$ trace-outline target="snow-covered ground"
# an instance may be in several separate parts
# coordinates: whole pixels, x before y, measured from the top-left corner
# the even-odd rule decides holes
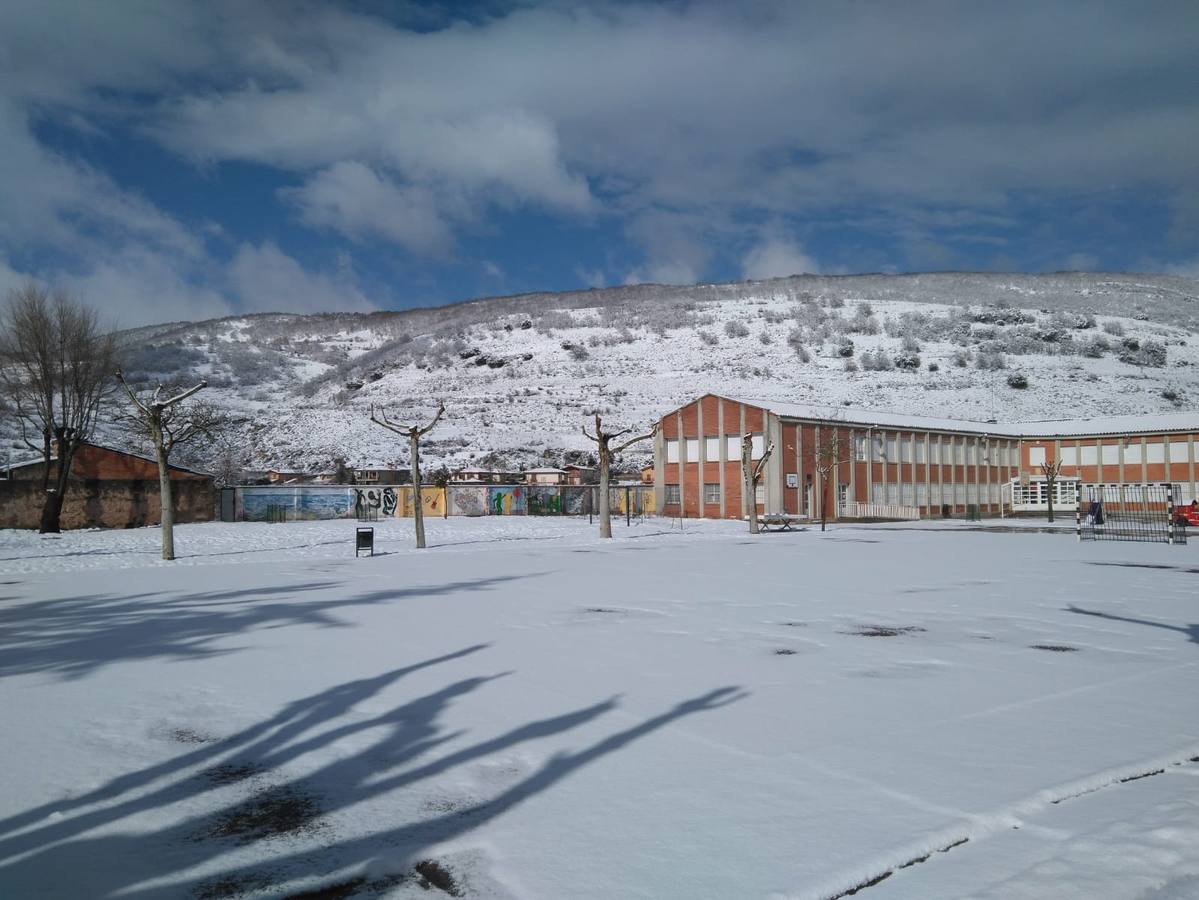
[[[412,551],[409,521],[379,523],[377,557],[353,558],[353,522],[180,526],[178,563],[158,561],[156,529],[41,536],[0,531],[0,898],[286,897],[341,883],[316,897],[427,897],[421,877],[479,898],[828,898],[886,875],[858,898],[1174,898],[1199,896],[1199,731],[1194,694],[1199,665],[1199,564],[1195,546],[1080,544],[1065,534],[938,525],[840,527],[750,538],[739,523],[643,521],[602,544],[583,520],[495,519],[429,521],[430,550]]]

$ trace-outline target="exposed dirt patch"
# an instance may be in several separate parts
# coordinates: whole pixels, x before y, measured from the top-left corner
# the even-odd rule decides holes
[[[875,878],[865,881],[850,889],[842,893],[831,897],[830,900],[840,900],[840,898],[856,895],[860,891],[878,884],[890,877],[894,874],[894,870],[888,870]]]
[[[192,744],[209,743],[215,740],[213,737],[199,733],[189,728],[176,728],[167,733],[170,739],[180,743]]]
[[[229,898],[243,897],[248,893],[269,888],[273,883],[273,879],[270,875],[263,873],[216,879],[202,884],[195,889],[193,895],[198,900],[225,900]]]
[[[197,839],[231,838],[242,844],[287,834],[310,833],[320,830],[323,826],[319,819],[322,810],[317,798],[287,786],[272,787],[252,795],[238,806],[223,813],[212,826],[197,835]]]
[[[797,651],[793,649],[789,648],[779,648],[774,651],[774,654],[782,656],[791,655],[796,655]]]
[[[613,608],[591,607],[583,610],[588,613],[599,614],[618,614],[623,611],[621,610]]]
[[[347,881],[299,893],[287,895],[283,900],[347,900],[354,897],[367,897],[376,896],[403,883],[408,876],[402,875],[393,875],[371,880],[363,876]]]
[[[1164,773],[1165,769],[1158,769],[1156,770],[1119,779],[1118,783],[1126,783],[1162,774]]]
[[[200,776],[213,785],[221,786],[239,782],[260,774],[262,771],[257,765],[249,764],[230,763],[217,766],[201,772]]]
[[[414,867],[420,878],[419,884],[426,889],[437,889],[455,897],[462,896],[461,891],[451,872],[443,865],[435,860],[421,860]]]
[[[845,897],[852,896],[865,889],[876,885],[888,878],[898,870],[911,867],[925,862],[931,858],[934,853],[930,852],[898,866],[894,869],[888,870],[872,879],[861,883],[843,893],[835,895],[827,900],[838,900]],[[968,842],[970,838],[963,838],[933,852],[940,853],[945,853]]]
[[[887,626],[872,625],[868,626],[861,626],[855,630],[847,633],[858,636],[875,637],[892,637],[915,633],[926,632],[925,628],[918,626]]]
[[[1030,646],[1031,649],[1035,649],[1053,652],[1077,652],[1079,648],[1068,645],[1060,644],[1035,644]]]
[[[779,623],[779,624],[786,627],[807,627],[808,623],[800,621],[787,621]]]

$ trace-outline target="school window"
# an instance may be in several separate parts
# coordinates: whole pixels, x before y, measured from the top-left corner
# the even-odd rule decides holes
[[[1172,463],[1184,463],[1188,462],[1188,444],[1184,441],[1176,441],[1169,444],[1169,461]]]
[[[1061,449],[1061,461],[1064,466],[1077,466],[1077,460],[1078,456],[1076,447],[1063,446]]]
[[[1146,462],[1150,464],[1161,464],[1165,462],[1165,448],[1164,443],[1156,442],[1146,444]]]
[[[765,486],[760,484],[755,487],[755,503],[759,505],[764,505],[765,501]]]
[[[720,484],[718,483],[705,483],[703,489],[703,502],[706,504],[719,504],[720,500]]]
[[[680,505],[680,486],[677,484],[667,484],[665,487],[665,505]]]
[[[921,437],[916,439],[915,450],[915,460],[917,464],[925,464],[927,459],[925,438]]]
[[[855,436],[854,440],[855,452],[855,459],[860,462],[868,460],[868,439],[864,436]]]
[[[1046,448],[1033,446],[1029,450],[1029,461],[1030,467],[1036,468],[1046,464]]]
[[[1140,464],[1142,461],[1142,446],[1138,443],[1129,443],[1124,450],[1124,462],[1127,464]]]
[[[676,440],[668,440],[666,443],[666,459],[668,463],[679,463],[679,442]]]
[[[699,439],[686,439],[686,462],[699,462]]]
[[[705,460],[708,462],[715,462],[720,460],[720,446],[721,440],[717,437],[709,437],[705,439]]]

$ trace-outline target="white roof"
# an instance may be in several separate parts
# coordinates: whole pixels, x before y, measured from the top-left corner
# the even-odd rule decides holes
[[[786,403],[769,400],[739,399],[734,401],[764,408],[782,417],[826,421],[841,421],[849,424],[893,428],[956,432],[1020,438],[1141,434],[1157,434],[1173,432],[1199,432],[1199,411],[1101,417],[1082,419],[1011,422],[994,422],[916,415],[887,411],[864,410],[852,407]]]
[[[526,474],[566,474],[565,470],[552,467],[541,467],[539,468],[532,468],[524,470]]]

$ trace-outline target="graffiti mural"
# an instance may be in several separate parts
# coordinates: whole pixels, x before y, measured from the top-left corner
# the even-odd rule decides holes
[[[354,516],[356,499],[353,489],[339,486],[324,487],[318,486],[300,486],[284,488],[238,488],[237,504],[240,520],[255,522],[308,520],[350,518]]]
[[[355,515],[359,518],[365,518],[373,511],[374,515],[380,517],[390,517],[396,515],[397,505],[397,497],[395,488],[389,487],[359,487],[354,489],[355,495]]]
[[[446,511],[445,502],[445,488],[431,486],[422,486],[421,492],[422,514],[426,516],[444,516]],[[414,517],[414,502],[415,490],[411,487],[400,488],[400,501],[398,515],[405,517]]]
[[[450,515],[461,516],[484,516],[488,514],[488,491],[486,486],[478,485],[454,485],[449,488],[449,509]]]
[[[491,515],[522,515],[526,513],[526,489],[522,486],[490,486],[488,490],[488,499]]]
[[[563,515],[586,515],[591,511],[593,490],[589,487],[563,487],[561,491],[561,503]]]
[[[532,486],[527,489],[527,510],[529,515],[559,515],[563,513],[562,499],[558,486]]]

